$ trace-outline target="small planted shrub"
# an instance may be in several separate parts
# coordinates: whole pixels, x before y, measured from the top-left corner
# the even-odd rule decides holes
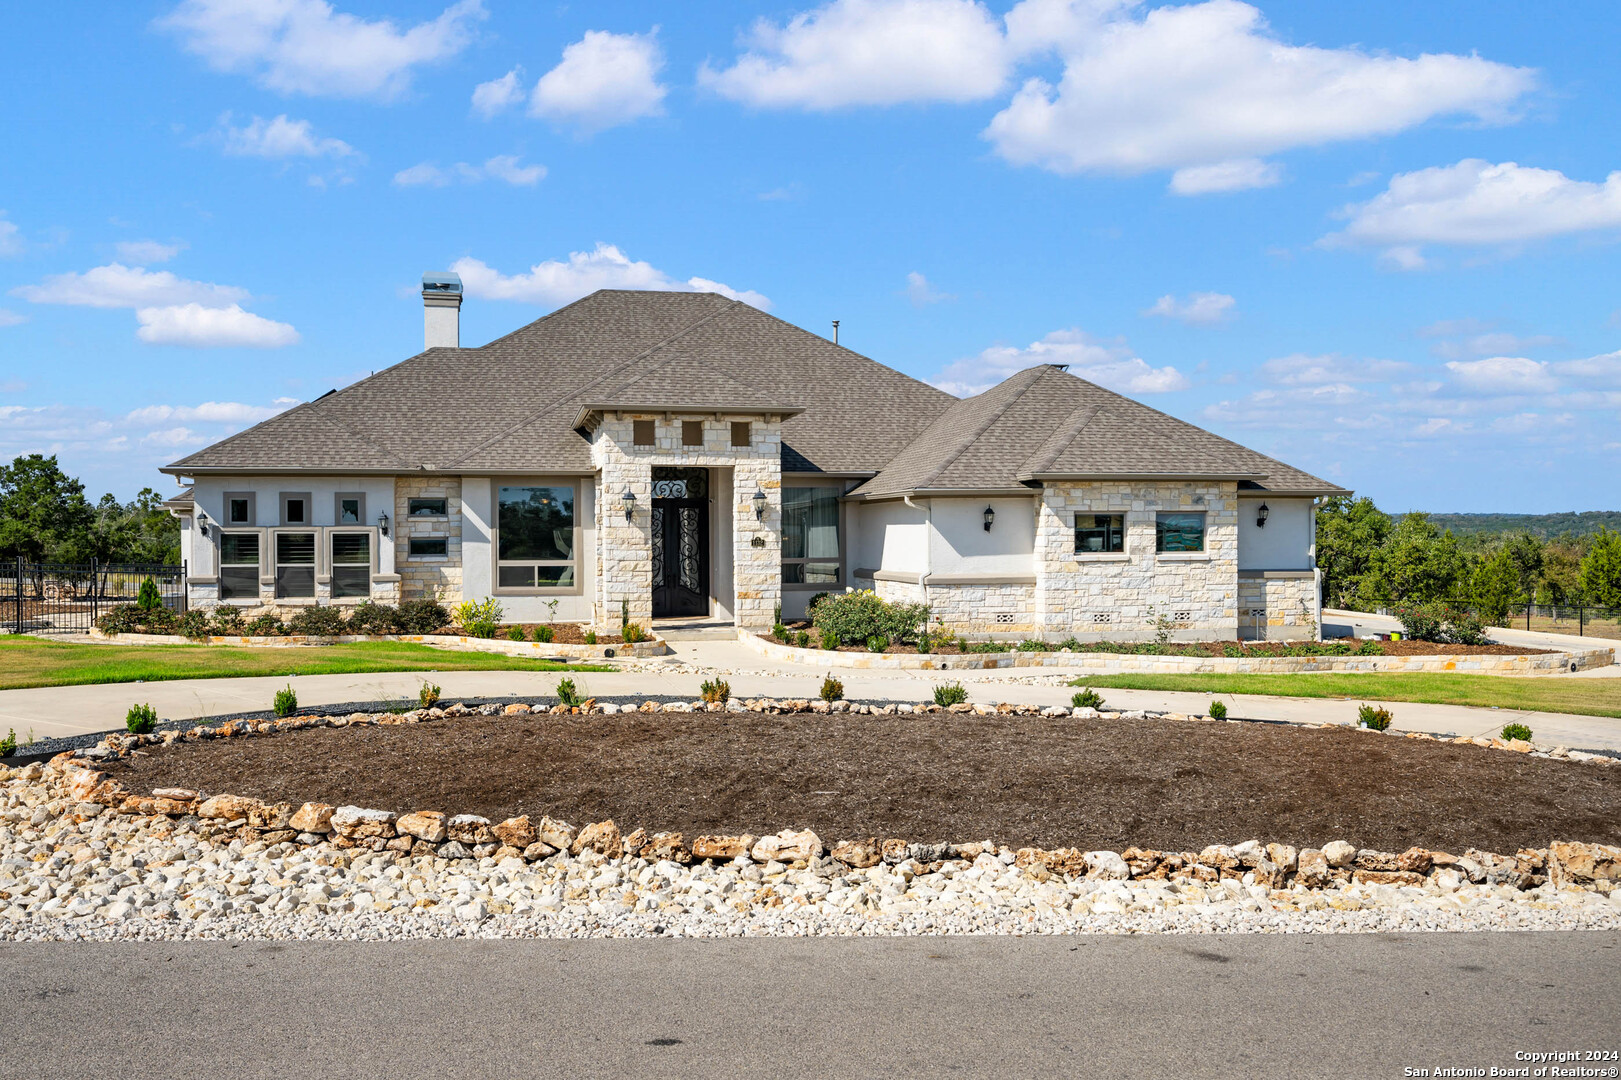
[[[889,648],[890,644],[889,638],[883,634],[874,634],[867,638],[866,645],[869,651],[875,653],[883,653]]]
[[[576,707],[580,705],[584,698],[571,678],[564,678],[559,681],[556,688],[556,695],[560,704],[571,707]]]
[[[277,691],[273,699],[272,710],[276,717],[281,718],[291,716],[298,708],[297,695],[288,684],[284,689]]]
[[[164,606],[160,591],[154,579],[149,577],[144,580],[139,588],[135,606],[144,611],[150,611]]]
[[[133,633],[139,628],[142,610],[135,605],[127,604],[116,606],[97,619],[96,624],[97,629],[106,634]]]
[[[648,634],[645,628],[636,623],[625,623],[622,627],[621,640],[627,644],[633,644],[643,642],[648,639]]]
[[[836,679],[829,675],[825,677],[820,690],[820,699],[830,702],[842,699],[844,694],[844,686],[841,680]]]
[[[930,635],[926,629],[918,635],[916,646],[918,653],[922,654],[930,651],[932,643]]]
[[[1448,607],[1446,618],[1446,635],[1448,643],[1473,646],[1484,645],[1489,642],[1482,620],[1475,613],[1462,609]]]
[[[201,610],[193,609],[185,612],[177,617],[175,628],[177,632],[190,639],[197,640],[206,639],[210,632],[210,622],[208,614]]]
[[[421,708],[431,708],[440,700],[441,690],[440,685],[424,682],[419,686],[418,700]]]
[[[1444,644],[1477,645],[1487,644],[1488,640],[1483,623],[1477,615],[1465,609],[1439,602],[1405,605],[1395,609],[1395,615],[1402,624],[1406,636],[1415,640]]]
[[[134,704],[129,709],[126,715],[126,728],[130,733],[140,735],[150,734],[155,728],[157,723],[157,715],[149,704]]]
[[[508,640],[520,642],[526,640],[526,635],[522,626],[515,625],[508,628],[506,635]],[[538,633],[537,634],[537,640],[539,640]]]
[[[278,616],[271,613],[263,613],[249,622],[247,626],[247,633],[251,636],[283,636],[286,632],[286,628]]]
[[[1226,720],[1228,713],[1227,708],[1224,703],[1218,700],[1212,700],[1208,708],[1208,715],[1215,720]]]
[[[1071,703],[1073,708],[1090,708],[1100,710],[1104,708],[1105,703],[1101,695],[1091,688],[1084,688],[1072,696]]]
[[[1500,734],[1504,740],[1519,740],[1529,742],[1532,738],[1532,730],[1526,725],[1519,723],[1509,723],[1503,727]]]
[[[701,699],[707,703],[723,703],[729,700],[732,692],[729,683],[722,679],[717,678],[712,680],[705,680],[701,685]]]
[[[553,641],[555,636],[555,629],[549,625],[537,625],[534,630],[534,641],[542,643],[549,643]]]
[[[467,636],[485,639],[493,639],[502,617],[503,609],[499,601],[492,596],[480,601],[463,601],[452,610],[450,618],[453,625]]]
[[[349,619],[350,632],[365,634],[394,634],[400,632],[400,615],[398,609],[366,599],[352,610]]]
[[[1359,656],[1375,656],[1384,655],[1385,649],[1379,640],[1370,638],[1361,642],[1354,653]]]
[[[819,604],[831,594],[825,591],[816,593],[811,597],[807,603],[806,610],[806,616],[807,620],[814,620],[814,613]]]
[[[347,622],[341,609],[329,606],[310,606],[300,608],[288,621],[288,632],[294,635],[323,636],[334,636],[344,634],[348,629]]]
[[[1359,707],[1358,716],[1358,725],[1374,731],[1385,731],[1390,725],[1393,718],[1389,710],[1382,707],[1376,707],[1368,704],[1364,704]]]
[[[790,639],[790,632],[787,626],[779,621],[774,624],[772,631],[772,635],[775,640],[782,643],[787,643]]]
[[[830,594],[814,607],[813,623],[818,630],[835,632],[842,641],[861,642],[880,634],[902,643],[915,641],[919,632],[927,623],[929,607],[923,604],[902,604],[885,601],[870,590],[859,590],[838,594]]]
[[[239,635],[246,632],[247,622],[239,608],[229,605],[221,605],[213,610],[210,616],[210,629],[212,633],[223,635]]]
[[[444,606],[431,599],[408,600],[399,605],[396,614],[400,632],[412,635],[428,634],[438,630],[448,624],[451,616]]]
[[[0,758],[12,756],[16,752],[17,740],[14,728],[10,728],[6,737],[0,740]]]
[[[583,635],[585,644],[590,645],[595,645],[598,643],[597,632],[593,629],[587,629]]]
[[[823,628],[818,631],[820,649],[825,650],[837,650],[841,644],[841,640],[837,632]]]
[[[808,631],[801,630],[794,634],[793,644],[799,648],[809,648],[811,645],[811,637]]]
[[[933,691],[933,700],[935,704],[944,707],[965,703],[968,698],[968,692],[960,681],[936,686]]]

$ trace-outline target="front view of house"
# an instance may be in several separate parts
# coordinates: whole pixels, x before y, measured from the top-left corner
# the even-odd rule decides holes
[[[417,356],[210,446],[163,469],[191,487],[168,503],[181,518],[191,603],[281,608],[435,597],[445,603],[496,596],[510,621],[574,621],[615,630],[622,619],[699,618],[754,630],[800,616],[815,593],[857,588],[932,605],[932,620],[960,633],[1126,640],[1166,633],[1181,639],[1316,637],[1319,621],[1313,501],[1344,490],[1071,375],[1058,365],[1028,368],[978,396],[961,400],[747,305],[715,294],[601,290],[477,349],[459,347],[460,280],[449,273],[424,277],[426,349]]]

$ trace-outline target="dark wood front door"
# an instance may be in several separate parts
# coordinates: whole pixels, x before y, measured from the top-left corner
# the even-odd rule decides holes
[[[656,498],[652,499],[652,613],[655,618],[693,616],[709,615],[709,573],[708,500],[704,498]]]

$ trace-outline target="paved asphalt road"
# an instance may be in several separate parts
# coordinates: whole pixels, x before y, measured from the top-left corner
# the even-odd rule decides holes
[[[1621,932],[1317,936],[1200,936],[567,942],[0,944],[1,1074],[8,1078],[191,1077],[719,1077],[1112,1076],[1400,1077],[1405,1067],[1514,1065],[1515,1051],[1621,1049]]]

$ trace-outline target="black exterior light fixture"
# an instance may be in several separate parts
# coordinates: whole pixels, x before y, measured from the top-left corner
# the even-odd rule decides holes
[[[637,498],[632,490],[627,486],[622,494],[621,501],[626,520],[631,521],[634,517],[635,506]]]
[[[991,531],[994,522],[995,512],[991,506],[987,506],[982,514],[984,531]]]
[[[380,513],[378,520],[378,527],[382,536],[389,537],[389,517],[385,511]]]
[[[199,530],[202,536],[206,538],[210,535],[208,520],[205,514],[199,511],[197,515],[197,521]]]
[[[762,520],[766,511],[768,501],[767,496],[761,488],[757,487],[756,491],[752,496],[751,500],[756,516],[757,520]]]
[[[1258,527],[1264,528],[1270,513],[1269,508],[1264,501],[1258,508],[1256,522]]]

